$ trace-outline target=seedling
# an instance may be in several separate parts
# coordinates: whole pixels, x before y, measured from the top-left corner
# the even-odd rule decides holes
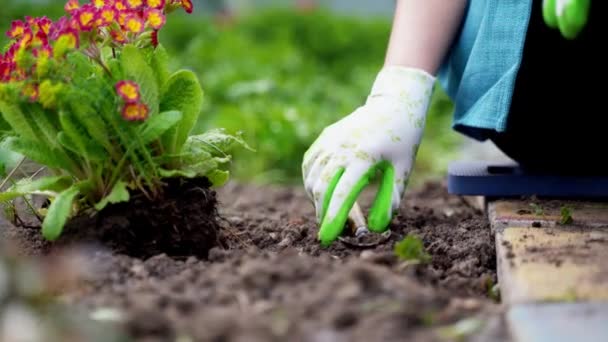
[[[431,257],[426,251],[423,244],[422,240],[418,237],[409,233],[403,240],[395,244],[394,251],[395,255],[400,259],[406,261],[412,261],[422,263],[426,263],[431,261]]]
[[[168,14],[180,8],[192,13],[192,0],[149,1],[145,2],[97,0],[81,6],[77,0],[69,0],[65,6],[68,15],[54,22],[46,17],[15,20],[7,34],[12,39],[5,52],[0,55],[0,126],[10,127],[2,145],[48,168],[52,176],[36,179],[23,179],[0,195],[0,202],[10,201],[18,197],[34,194],[49,196],[51,202],[42,225],[42,233],[49,240],[57,239],[70,216],[84,209],[102,210],[110,204],[129,201],[132,192],[137,191],[152,200],[162,195],[165,179],[174,177],[189,178],[207,177],[215,187],[224,184],[230,176],[225,169],[231,158],[227,152],[236,145],[245,145],[239,137],[226,134],[221,130],[210,131],[201,135],[189,136],[201,110],[203,93],[196,76],[186,69],[170,73],[168,55],[158,40],[158,32],[164,25]]]
[[[539,205],[535,203],[530,203],[530,207],[532,208],[534,215],[539,216],[544,216],[544,209]]]
[[[573,222],[572,213],[572,211],[570,207],[566,206],[562,206],[560,210],[560,224],[569,224]]]

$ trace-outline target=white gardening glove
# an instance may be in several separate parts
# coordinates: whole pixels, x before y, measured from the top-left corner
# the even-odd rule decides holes
[[[353,206],[360,193],[379,170],[383,175],[379,190],[368,217],[368,228],[376,233],[385,231],[399,206],[412,169],[425,125],[426,117],[436,78],[422,70],[395,66],[387,66],[378,74],[366,103],[351,114],[326,128],[305,154],[303,162],[303,175],[305,187],[308,195],[314,202],[318,221],[321,226],[318,237],[323,245],[329,245],[341,234]]]

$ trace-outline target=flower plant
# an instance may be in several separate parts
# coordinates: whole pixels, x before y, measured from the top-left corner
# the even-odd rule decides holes
[[[11,40],[0,55],[0,112],[9,129],[2,139],[3,146],[47,168],[51,176],[34,179],[22,179],[0,195],[1,203],[32,194],[48,196],[50,203],[42,224],[42,234],[49,240],[57,240],[70,216],[86,209],[101,210],[108,205],[128,201],[133,191],[138,191],[151,200],[160,199],[167,178],[191,178],[206,177],[212,185],[220,186],[228,180],[229,150],[237,145],[245,146],[240,136],[225,134],[223,130],[212,130],[200,135],[190,136],[202,106],[203,92],[195,75],[186,69],[170,73],[168,55],[158,40],[158,34],[170,13],[182,9],[189,13],[193,11],[192,0],[93,0],[83,5],[77,0],[69,0],[65,5],[66,15],[55,22],[46,17],[15,20],[7,34]]]

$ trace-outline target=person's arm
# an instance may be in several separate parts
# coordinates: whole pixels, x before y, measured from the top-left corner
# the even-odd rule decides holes
[[[466,0],[398,0],[385,64],[373,83],[371,91],[365,104],[346,117],[326,128],[305,154],[302,167],[305,187],[308,195],[313,201],[316,209],[318,221],[321,225],[318,238],[325,245],[331,244],[341,233],[360,192],[369,184],[379,170],[383,174],[378,193],[370,210],[367,221],[369,229],[375,232],[385,231],[399,206],[412,169],[425,124],[426,117],[436,78],[436,74],[457,32],[467,4]]]
[[[421,69],[435,76],[443,60],[461,23],[468,0],[398,0],[394,17],[392,31],[387,52],[385,66],[401,66]]]

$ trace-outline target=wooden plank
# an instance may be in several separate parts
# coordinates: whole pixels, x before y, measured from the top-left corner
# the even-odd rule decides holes
[[[498,275],[503,301],[509,305],[520,303],[543,302],[564,302],[586,300],[608,300],[608,239],[608,231],[594,228],[566,227],[543,228],[509,227],[496,234],[498,270]]]

